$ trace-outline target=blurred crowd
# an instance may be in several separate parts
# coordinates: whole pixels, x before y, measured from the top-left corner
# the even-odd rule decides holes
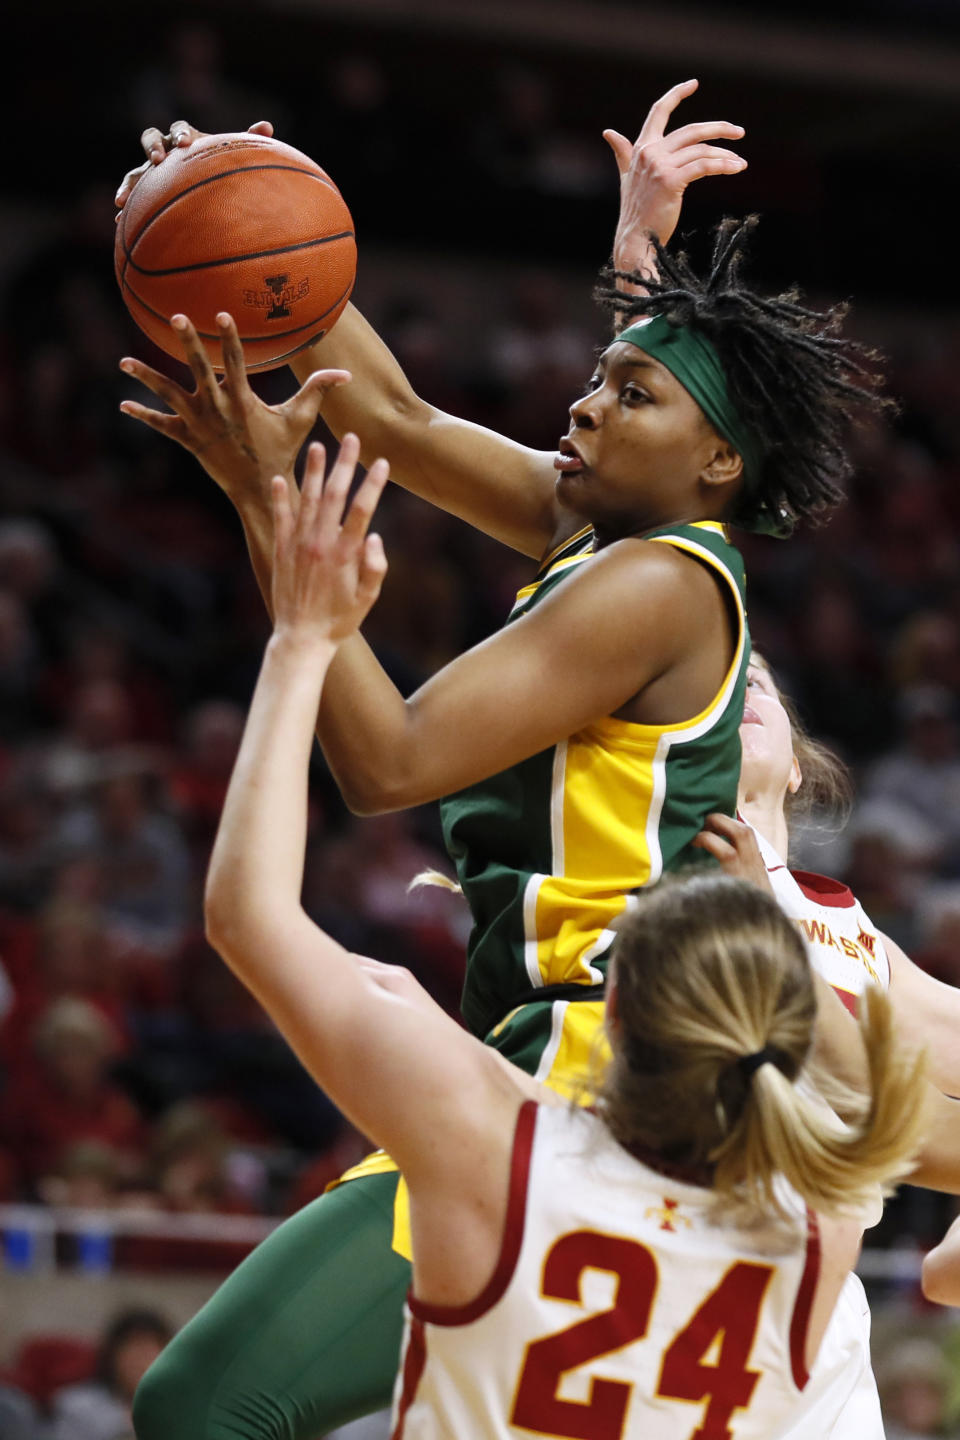
[[[118,1312],[98,1339],[38,1338],[25,1341],[0,1383],[0,1434],[4,1440],[125,1440],[132,1435],[131,1404],[139,1380],[174,1333],[162,1314],[146,1309],[131,1309]]]
[[[284,1213],[313,1197],[366,1147],[301,1070],[260,1010],[203,940],[201,905],[204,871],[267,627],[232,511],[190,458],[117,412],[131,388],[116,367],[125,352],[170,366],[132,326],[117,296],[111,265],[115,173],[103,171],[42,218],[39,246],[3,275],[0,360],[0,1200],[173,1212]],[[856,430],[850,500],[826,525],[782,542],[746,537],[752,633],[816,735],[833,743],[854,769],[859,797],[845,829],[818,815],[797,839],[802,864],[847,879],[876,923],[941,981],[960,982],[960,334],[948,318],[900,309],[853,320],[884,351],[897,413]],[[559,271],[503,273],[496,306],[472,290],[465,262],[456,322],[438,300],[428,261],[394,288],[386,261],[363,262],[371,315],[424,397],[536,446],[553,448],[605,325],[585,304],[595,253],[576,287]],[[304,905],[348,947],[409,966],[451,1012],[457,1004],[467,920],[459,898],[439,889],[406,890],[419,870],[447,867],[433,809],[357,822],[346,813],[318,754],[314,766]],[[404,692],[500,623],[531,565],[401,492],[388,493],[380,520],[391,571],[367,634]],[[608,164],[561,124],[547,84],[531,69],[505,67],[457,179],[524,224],[544,199],[585,210],[609,192]],[[266,109],[282,134],[289,107],[228,85],[211,29],[183,26],[164,65],[142,72],[130,91],[127,141],[147,122],[185,115],[208,131],[243,127]],[[409,107],[398,120],[386,70],[372,55],[348,54],[334,67],[326,96],[330,170],[374,176],[393,194],[402,144],[437,118]],[[921,1200],[894,1205],[884,1238],[930,1244],[950,1219],[946,1204]],[[88,1387],[119,1384],[124,1348],[112,1330]],[[922,1336],[901,1388],[941,1385]],[[374,240],[390,241],[404,210],[397,204],[362,217]],[[256,380],[268,400],[290,393],[282,371]],[[132,1317],[143,1353],[164,1322]],[[902,1436],[946,1433],[912,1419],[905,1400]],[[19,1436],[4,1410],[0,1393],[0,1431]]]

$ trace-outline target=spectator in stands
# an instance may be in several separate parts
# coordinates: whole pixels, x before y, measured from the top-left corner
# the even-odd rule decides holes
[[[20,912],[35,913],[46,897],[52,858],[53,808],[47,782],[39,767],[18,755],[0,780],[0,903]]]
[[[51,590],[55,588],[59,566],[59,559],[52,534],[42,522],[33,519],[11,518],[0,522],[0,586],[16,595],[32,610],[43,605]]]
[[[95,1007],[109,1026],[115,1055],[129,1049],[130,1036],[125,1017],[122,978],[116,974],[116,947],[110,943],[100,910],[92,897],[64,894],[52,899],[20,940],[20,972],[15,979],[15,998],[0,1028],[0,1056],[9,1075],[27,1079],[34,1062],[33,1037],[36,1024],[54,1001],[65,997],[83,999]],[[90,868],[81,860],[76,868]]]
[[[208,700],[195,707],[186,718],[184,729],[186,752],[174,767],[170,780],[171,798],[186,835],[205,861],[215,833],[244,725],[244,712],[240,706],[229,700]]]
[[[70,1386],[59,1391],[54,1400],[50,1440],[129,1440],[133,1440],[131,1408],[134,1393],[143,1375],[172,1337],[173,1331],[167,1321],[155,1311],[145,1309],[124,1311],[115,1317],[104,1335],[99,1354],[95,1378],[89,1382]]]
[[[945,1434],[946,1399],[950,1376],[948,1366],[942,1350],[934,1339],[922,1336],[905,1339],[901,1336],[886,1354],[879,1358],[876,1372],[883,1408],[887,1440],[925,1440]]]
[[[38,722],[37,691],[37,676],[38,648],[29,614],[21,599],[12,592],[0,589],[0,741],[7,743],[23,740]]]
[[[229,1147],[228,1138],[214,1115],[201,1104],[184,1101],[168,1111],[156,1125],[151,1140],[151,1152],[154,1183],[165,1207],[177,1213],[250,1213],[249,1197],[238,1193],[232,1183],[228,1165]]]
[[[17,1159],[27,1180],[36,1182],[58,1166],[63,1148],[80,1141],[97,1141],[110,1147],[129,1164],[134,1163],[142,1141],[142,1125],[138,1112],[126,1095],[110,1081],[110,1068],[115,1055],[114,1038],[105,1019],[92,1005],[75,997],[56,1000],[42,1016],[33,1036],[37,1067],[30,1083],[8,1087],[0,1104],[0,1137]]]
[[[67,1146],[61,1151],[57,1161],[42,1178],[38,1184],[39,1198],[46,1204],[72,1208],[105,1209],[114,1206],[120,1196],[120,1184],[123,1174],[121,1159],[112,1147],[98,1140],[83,1140]]]
[[[124,692],[130,715],[129,736],[137,742],[162,744],[171,740],[173,725],[171,696],[156,674],[156,668],[145,665],[132,654],[133,639],[123,634],[119,625],[82,618],[70,622],[66,633],[67,651],[61,663],[48,666],[40,686],[44,707],[58,728],[69,722],[75,697],[89,686],[111,681]]]
[[[131,699],[123,685],[115,679],[99,679],[80,686],[71,698],[63,728],[52,738],[41,760],[50,786],[57,792],[68,794],[88,785],[97,772],[98,763],[106,755],[129,742],[133,731],[133,708]]]
[[[927,825],[935,838],[938,850],[938,867],[943,873],[960,874],[960,746],[958,742],[956,698],[941,686],[921,685],[903,691],[899,701],[903,732],[902,742],[896,750],[879,760],[868,774],[864,789],[865,801],[880,799],[892,802]]]
[[[900,690],[921,685],[939,686],[955,694],[960,692],[960,625],[955,618],[939,610],[926,610],[912,615],[892,639],[890,653],[890,672],[894,685]]]
[[[190,879],[189,855],[178,823],[160,807],[158,779],[147,756],[123,750],[102,759],[90,804],[69,813],[61,824],[58,839],[66,854],[96,855],[103,873],[102,902],[107,921],[133,935],[145,947],[166,951],[178,942],[186,922]]]

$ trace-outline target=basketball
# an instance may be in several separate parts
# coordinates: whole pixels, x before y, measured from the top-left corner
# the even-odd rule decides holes
[[[115,241],[115,270],[125,303],[134,320],[158,347],[182,360],[182,352],[169,320],[179,312],[192,319],[215,368],[223,369],[216,314],[225,310],[235,318],[249,371],[275,369],[330,330],[349,299],[355,279],[356,247],[351,215],[335,183],[312,159],[290,146],[262,135],[240,133],[203,136],[186,148],[174,148],[163,163],[145,172],[122,210]]]

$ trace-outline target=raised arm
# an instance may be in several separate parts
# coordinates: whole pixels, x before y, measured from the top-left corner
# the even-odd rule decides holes
[[[677,106],[698,89],[699,81],[692,79],[672,87],[652,106],[634,143],[612,128],[602,132],[615,157],[620,177],[620,207],[612,254],[613,267],[620,272],[650,272],[656,263],[651,234],[664,246],[672,239],[681,211],[686,186],[704,177],[739,174],[748,164],[740,155],[710,142],[721,139],[738,140],[745,134],[742,127],[723,121],[689,124],[667,134],[667,126]],[[643,289],[622,279],[619,286],[627,292]]]
[[[329,335],[291,360],[291,367],[302,382],[315,371],[332,367],[348,369],[354,384],[326,397],[322,418],[338,438],[351,431],[360,437],[362,462],[367,465],[377,454],[388,454],[394,482],[526,555],[539,559],[549,547],[558,527],[558,510],[554,493],[554,453],[534,450],[476,424],[447,414],[416,395],[392,353],[356,308],[350,304]]]
[[[535,451],[479,426],[444,413],[416,395],[388,348],[355,308],[349,305],[330,334],[295,357],[291,366],[299,379],[307,383],[318,370],[347,370],[353,375],[353,385],[325,392],[323,418],[338,438],[350,431],[360,436],[364,464],[380,453],[390,457],[392,480],[525,554],[539,558],[555,538],[560,517],[554,496],[553,452]],[[675,229],[686,187],[701,176],[736,173],[746,164],[733,153],[708,143],[712,139],[737,139],[744,131],[724,121],[692,125],[664,134],[675,107],[698,87],[694,80],[670,89],[651,109],[635,144],[611,129],[605,132],[621,175],[621,204],[613,257],[620,269],[644,268],[650,252],[649,231],[665,243]],[[151,127],[140,138],[149,159],[127,175],[117,194],[117,204],[122,206],[139,176],[151,165],[161,163],[170,148],[189,145],[199,133],[185,121],[177,121],[167,136]],[[268,515],[265,499],[246,492],[232,498]],[[273,134],[268,121],[250,127],[261,134]],[[274,473],[272,469],[259,481],[262,488]]]

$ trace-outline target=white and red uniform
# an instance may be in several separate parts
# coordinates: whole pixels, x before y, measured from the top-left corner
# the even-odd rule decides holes
[[[798,926],[806,941],[811,964],[835,990],[850,1012],[856,1014],[858,999],[868,984],[873,983],[886,990],[890,983],[890,968],[882,938],[856,898],[846,886],[824,876],[802,871],[792,872],[760,833],[754,830],[773,890],[782,909]]]
[[[816,1219],[786,1185],[782,1193],[791,1217],[785,1226],[744,1229],[713,1221],[711,1190],[666,1173],[623,1149],[591,1111],[538,1106],[531,1100],[520,1111],[513,1151],[510,1193],[502,1249],[494,1275],[481,1296],[467,1307],[439,1307],[408,1298],[403,1356],[395,1393],[395,1440],[484,1440],[533,1435],[598,1440],[773,1440],[785,1433],[808,1378],[804,1360],[809,1313],[820,1268]]]
[[[889,989],[891,971],[882,938],[852,892],[839,882],[810,872],[791,872],[771,844],[754,828],[769,879],[781,908],[801,929],[812,965],[834,989],[851,1013],[856,1014],[859,997],[870,982]],[[861,1281],[852,1272],[847,1278],[819,1350],[817,1363],[788,1433],[790,1440],[804,1440],[813,1436],[842,1440],[883,1440],[884,1433],[879,1399],[870,1357],[870,1309]],[[877,1224],[882,1209],[881,1205],[867,1224]]]

